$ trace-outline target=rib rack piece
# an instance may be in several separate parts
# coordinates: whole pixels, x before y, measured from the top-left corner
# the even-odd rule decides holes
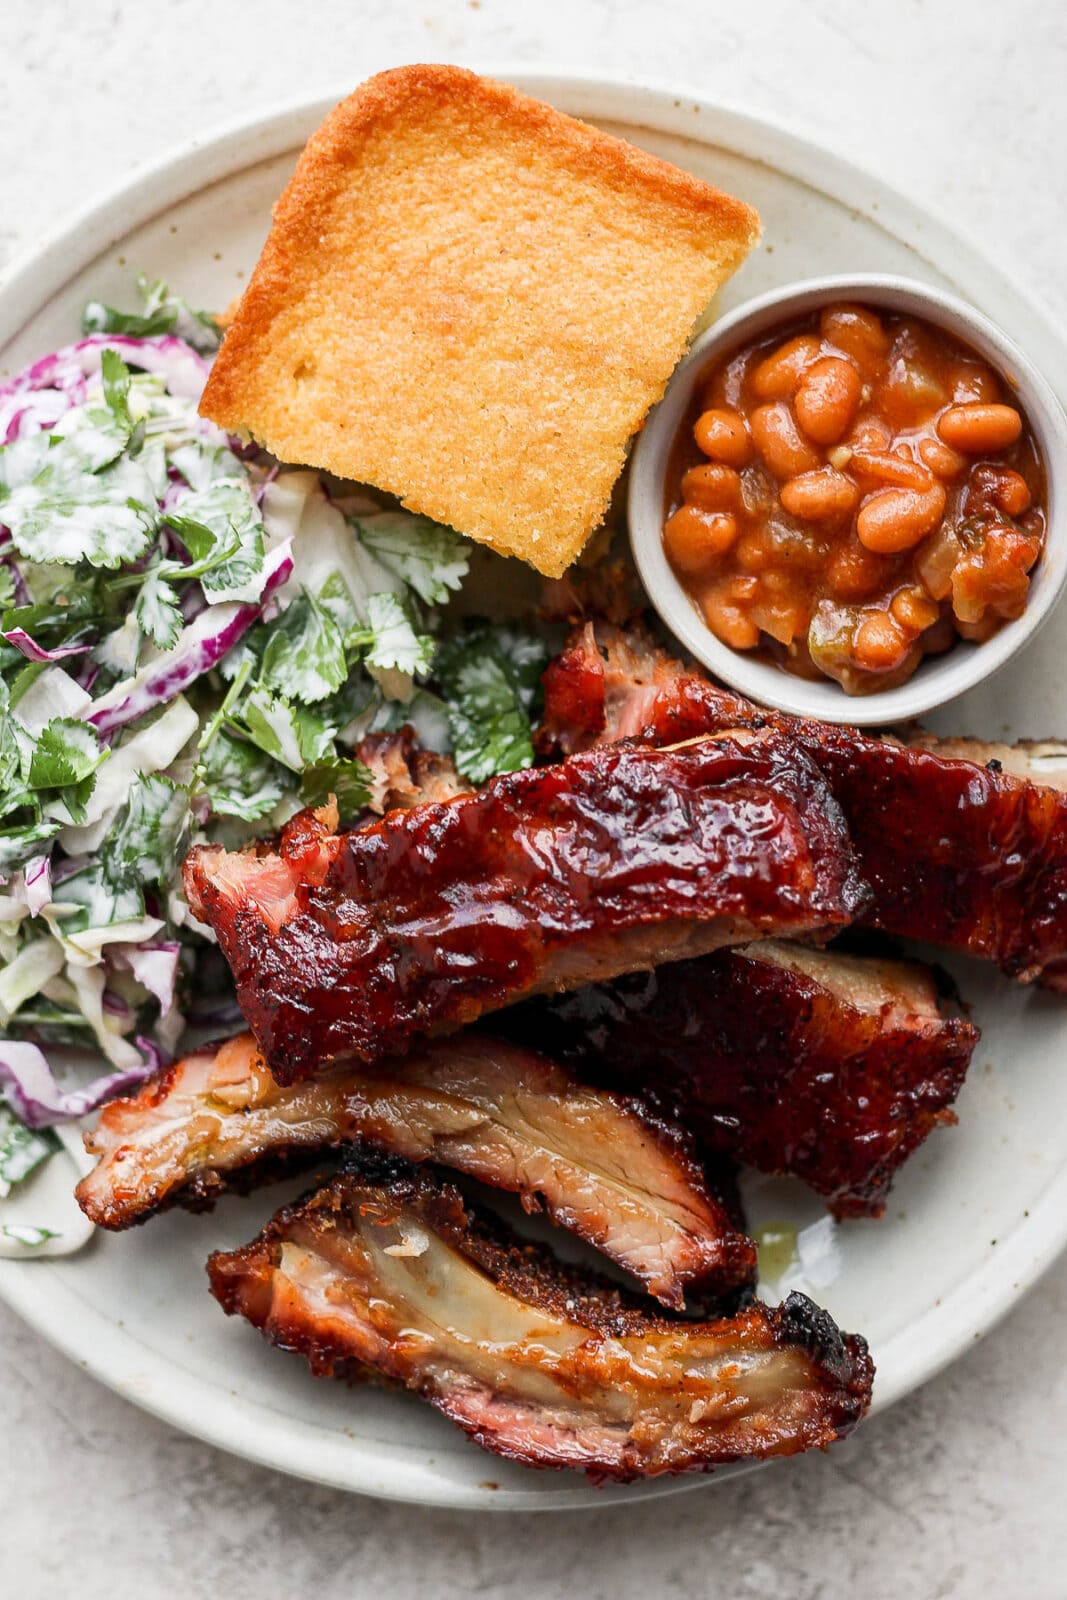
[[[439,1041],[423,1052],[377,1069],[335,1069],[323,1077],[284,1087],[274,1082],[250,1034],[243,1034],[217,1049],[188,1056],[140,1088],[135,1096],[107,1104],[85,1145],[99,1164],[77,1187],[77,1199],[89,1218],[105,1228],[122,1229],[174,1204],[204,1209],[227,1187],[246,1188],[290,1162],[357,1139],[418,1163],[431,1160],[520,1195],[527,1211],[541,1210],[628,1271],[666,1305],[681,1309],[687,1288],[701,1295],[719,1295],[755,1280],[755,1243],[737,1231],[710,1192],[680,1133],[633,1101],[581,1085],[570,1072],[525,1048],[469,1034]]]
[[[894,1173],[934,1128],[956,1121],[951,1107],[962,1084],[978,1035],[976,1027],[942,1007],[932,972],[921,964],[856,956],[769,940],[550,998],[533,1000],[497,1019],[500,1025],[579,1065],[583,1075],[639,1094],[694,1135],[702,1149],[721,1152],[767,1173],[796,1175],[825,1196],[837,1217],[879,1216]]]
[[[370,1063],[407,1050],[418,1036],[456,1028],[531,993],[572,988],[601,978],[773,934],[825,931],[848,923],[864,899],[838,809],[813,763],[777,731],[702,739],[675,750],[609,748],[494,779],[476,794],[390,813],[374,825],[338,836],[328,811],[300,813],[284,829],[278,853],[228,853],[218,847],[194,849],[185,865],[185,887],[195,915],[212,926],[235,977],[241,1007],[278,1081],[291,1082],[341,1057]]]
[[[527,1466],[581,1468],[594,1478],[626,1480],[705,1469],[718,1463],[785,1455],[826,1445],[850,1431],[868,1407],[873,1370],[863,1339],[841,1334],[828,1315],[797,1294],[775,1311],[757,1303],[733,1318],[711,1322],[668,1321],[649,1316],[616,1290],[564,1267],[540,1247],[522,1245],[471,1212],[452,1186],[412,1169],[346,1174],[301,1205],[281,1211],[256,1240],[241,1250],[211,1256],[211,1289],[228,1313],[241,1313],[273,1343],[305,1355],[316,1374],[383,1379],[419,1393],[482,1447]]]
[[[997,747],[976,746],[990,765],[960,758],[971,742],[901,743],[757,708],[673,661],[637,637],[587,624],[545,674],[546,708],[538,743],[542,750],[571,751],[630,738],[663,745],[727,728],[769,727],[796,740],[820,767],[848,820],[860,872],[873,891],[866,921],[895,935],[922,939],[997,962],[1009,976],[1067,990],[1067,793],[1061,792],[1062,768],[1046,747],[1024,747],[1007,760],[984,753]]]

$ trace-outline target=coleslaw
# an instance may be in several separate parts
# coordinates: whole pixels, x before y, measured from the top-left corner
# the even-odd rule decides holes
[[[236,1020],[236,1008],[206,931],[189,915],[178,872],[190,843],[206,839],[233,845],[278,828],[299,808],[335,794],[343,821],[356,818],[368,801],[370,775],[354,753],[366,732],[411,721],[434,749],[454,750],[458,767],[474,781],[532,762],[530,722],[546,652],[536,637],[480,625],[450,626],[449,607],[468,572],[469,545],[458,534],[353,485],[283,466],[197,415],[218,327],[163,286],[142,281],[143,308],[136,314],[90,303],[81,339],[39,361],[0,388],[0,1088],[0,1186],[22,1181],[55,1147],[49,1126],[79,1117],[159,1068],[178,1048],[196,992],[196,1020]],[[88,1082],[71,1079],[70,1049],[88,1047],[108,1064]]]

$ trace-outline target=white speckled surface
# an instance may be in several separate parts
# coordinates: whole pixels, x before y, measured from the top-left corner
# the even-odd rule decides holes
[[[1061,1264],[999,1330],[949,1372],[826,1458],[806,1459],[696,1494],[597,1516],[485,1518],[380,1505],[291,1482],[225,1457],[160,1425],[89,1381],[0,1310],[0,1376],[8,1410],[0,1466],[0,1593],[32,1599],[77,1593],[84,1600],[255,1593],[268,1599],[528,1594],[540,1600],[582,1592],[590,1600],[665,1593],[918,1600],[1025,1593],[1029,1600],[1064,1600],[1067,1571],[1059,1529],[1067,1474],[1067,1388],[1060,1351],[1067,1317],[1067,1263]],[[170,0],[166,6],[10,0],[0,7],[0,263],[145,159],[223,120],[406,59],[445,59],[650,75],[788,119],[912,192],[1017,261],[1021,275],[1064,314],[1062,175],[1067,165],[1067,16],[1058,0],[899,0],[892,6],[849,0],[658,1],[641,9],[620,0],[477,0],[241,5],[223,0]]]

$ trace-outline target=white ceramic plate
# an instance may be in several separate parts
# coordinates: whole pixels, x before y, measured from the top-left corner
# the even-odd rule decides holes
[[[482,1453],[416,1400],[313,1381],[300,1362],[267,1348],[247,1327],[223,1317],[205,1289],[204,1261],[210,1249],[247,1240],[271,1211],[278,1196],[262,1192],[245,1200],[227,1199],[210,1218],[171,1214],[125,1236],[96,1238],[83,1253],[60,1260],[0,1261],[0,1295],[48,1338],[114,1389],[180,1428],[279,1470],[373,1495],[451,1507],[544,1508],[597,1506],[711,1481],[690,1479],[595,1492],[578,1475],[523,1472]],[[790,1183],[755,1181],[748,1190],[754,1223],[787,1219],[801,1227],[801,1265],[767,1293],[804,1286],[846,1327],[866,1333],[878,1365],[874,1409],[890,1406],[963,1351],[1017,1300],[1067,1240],[1067,1005],[959,961],[953,969],[985,1032],[959,1105],[960,1127],[934,1136],[901,1176],[884,1220],[833,1226],[808,1192]],[[663,90],[499,72],[567,111],[592,119],[756,203],[765,221],[764,243],[723,295],[724,307],[783,282],[833,271],[899,272],[947,285],[975,302],[1039,359],[1057,392],[1067,393],[1067,350],[1049,317],[987,257],[876,180],[774,126]],[[320,100],[238,128],[179,154],[97,206],[10,274],[0,296],[0,377],[74,337],[85,299],[128,300],[137,270],[165,276],[195,303],[225,307],[238,291],[267,231],[269,211],[302,143],[329,107]],[[1015,737],[1067,732],[1062,680],[1067,618],[1062,612],[998,678],[933,720],[945,730]]]

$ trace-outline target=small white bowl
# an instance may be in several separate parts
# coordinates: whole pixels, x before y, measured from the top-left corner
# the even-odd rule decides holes
[[[628,512],[633,556],[650,600],[672,633],[718,678],[761,704],[835,723],[870,726],[887,725],[908,720],[956,698],[998,670],[1036,633],[1059,600],[1067,578],[1067,419],[1056,396],[1029,358],[985,316],[941,289],[900,277],[867,274],[818,278],[778,289],[742,305],[702,333],[674,372],[662,401],[651,413],[634,449],[629,488]],[[958,641],[945,655],[926,657],[905,685],[860,696],[849,696],[834,680],[809,681],[722,643],[708,628],[670,566],[662,545],[666,479],[672,444],[689,411],[695,388],[720,356],[835,301],[859,302],[883,311],[918,315],[964,340],[995,369],[1023,406],[1045,463],[1048,489],[1046,545],[1033,574],[1026,611],[982,645]]]

